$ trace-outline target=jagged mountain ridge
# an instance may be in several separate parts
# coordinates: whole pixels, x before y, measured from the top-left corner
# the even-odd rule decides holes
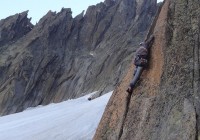
[[[33,26],[30,22],[31,19],[28,19],[27,17],[27,13],[28,11],[24,12],[20,14],[17,14],[13,16],[11,16],[3,20],[1,20],[0,25],[0,47],[5,46],[3,45],[10,44],[12,40],[12,42],[13,42],[17,40],[25,35],[29,32],[30,32],[33,27]]]
[[[52,102],[59,102],[67,99],[81,96],[81,93],[86,93],[98,90],[106,92],[112,90],[121,79],[127,67],[130,63],[131,59],[136,48],[134,46],[142,40],[155,14],[157,7],[156,0],[148,2],[133,0],[107,0],[103,3],[100,3],[95,6],[90,6],[84,15],[82,13],[73,19],[71,9],[63,9],[58,13],[49,11],[35,26],[31,25],[30,21],[27,17],[27,12],[13,16],[13,19],[22,15],[26,15],[21,22],[14,22],[24,30],[28,27],[27,25],[31,26],[27,32],[20,33],[20,36],[13,42],[12,37],[8,37],[11,41],[1,46],[0,63],[1,78],[0,79],[0,114],[3,115],[21,111],[28,107],[35,106],[42,104],[48,104]],[[7,28],[1,24],[8,19],[0,21],[1,28]],[[20,23],[24,21],[29,21],[24,24]],[[12,29],[17,33],[17,28]]]
[[[105,139],[114,140],[118,139],[125,140],[129,139],[136,140],[194,140],[200,140],[200,123],[200,99],[200,83],[199,62],[200,58],[199,47],[200,22],[199,17],[200,4],[199,1],[167,0],[165,1],[152,29],[152,33],[156,36],[151,51],[151,55],[149,68],[143,72],[142,76],[137,86],[134,90],[131,96],[127,95],[125,90],[130,81],[132,76],[133,66],[130,67],[128,72],[120,84],[115,90],[107,106],[96,133],[94,139],[94,140]]]

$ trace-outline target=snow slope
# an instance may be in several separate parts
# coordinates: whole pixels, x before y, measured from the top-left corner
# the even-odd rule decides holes
[[[85,96],[77,99],[71,100],[56,104],[51,104],[47,106],[40,106],[36,108],[32,108],[27,110],[23,112],[1,117],[0,118],[0,140],[91,140],[94,134],[103,113],[106,105],[112,93],[110,92],[102,96],[91,101],[86,100],[90,95]]]

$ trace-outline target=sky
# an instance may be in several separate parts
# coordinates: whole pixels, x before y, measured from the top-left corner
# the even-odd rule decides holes
[[[2,0],[0,6],[0,19],[3,19],[11,15],[13,15],[17,13],[21,13],[21,12],[29,10],[28,16],[29,18],[32,17],[32,18],[31,22],[34,24],[39,21],[40,17],[41,18],[50,10],[58,12],[64,7],[65,8],[71,8],[73,13],[72,12],[73,17],[74,17],[79,14],[84,10],[86,10],[88,6],[93,5],[95,5],[100,2],[102,2],[105,0]],[[158,2],[159,2],[164,0],[158,0]]]
[[[71,15],[75,16],[79,14],[84,10],[90,5],[95,5],[100,2],[105,0],[2,0],[0,6],[0,19],[3,19],[11,15],[13,15],[17,13],[20,13],[24,11],[29,10],[28,17],[32,17],[32,18],[31,22],[34,23],[38,22],[41,17],[42,17],[50,10],[59,12],[63,7],[66,8],[71,8],[73,12],[73,14]]]
[[[71,100],[55,104],[51,104],[46,106],[40,106],[35,108],[31,108],[20,113],[13,114],[1,117],[0,118],[0,140],[81,140],[91,140],[94,135],[99,122],[105,109],[107,103],[109,99],[113,92],[110,92],[100,97],[90,101],[87,100],[90,95],[86,95],[86,96]]]

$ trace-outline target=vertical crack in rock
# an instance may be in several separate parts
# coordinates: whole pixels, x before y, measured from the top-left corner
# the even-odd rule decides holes
[[[129,110],[129,107],[131,99],[131,95],[129,93],[128,95],[125,102],[126,102],[125,110],[122,116],[123,116],[122,122],[120,123],[122,123],[121,126],[118,139],[121,139],[121,137],[123,133],[124,126],[125,120]],[[150,34],[151,36],[156,25],[157,20],[159,16],[162,6],[163,5],[159,6],[159,7],[154,18],[154,19],[148,32],[145,40],[147,40],[150,36]],[[145,112],[147,112],[146,110]]]
[[[125,121],[129,108],[131,98],[131,94],[128,94],[125,102],[125,104],[126,102],[125,107],[122,120],[120,127],[120,132],[119,133],[118,140],[120,140],[121,137],[123,133],[123,128]]]

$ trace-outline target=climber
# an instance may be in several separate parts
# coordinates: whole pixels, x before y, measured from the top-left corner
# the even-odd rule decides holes
[[[133,75],[134,76],[133,79],[130,84],[127,90],[126,90],[130,95],[133,91],[133,89],[141,74],[143,69],[147,67],[148,61],[148,57],[149,49],[152,45],[154,38],[153,34],[147,41],[140,43],[140,46],[136,51],[134,62],[135,68]]]

